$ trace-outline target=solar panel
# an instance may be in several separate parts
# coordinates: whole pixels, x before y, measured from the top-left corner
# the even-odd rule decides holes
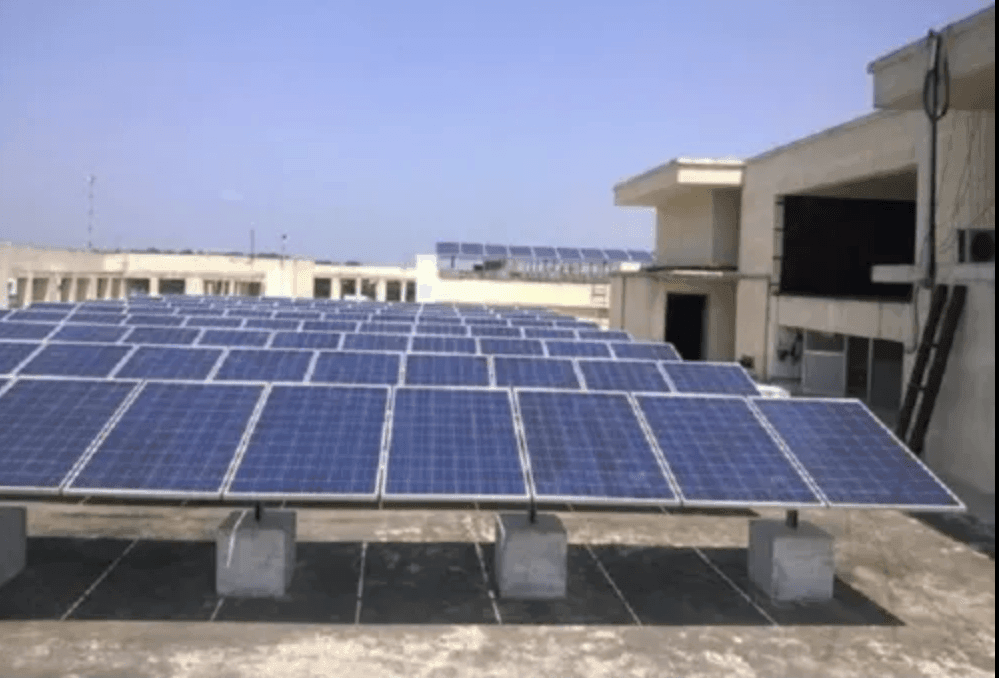
[[[382,334],[411,334],[414,327],[410,324],[402,323],[380,322],[370,322],[361,324],[359,331],[364,332]]]
[[[658,392],[668,392],[670,389],[655,363],[644,362],[602,360],[580,360],[578,363],[589,390],[608,390]]]
[[[523,328],[524,336],[528,338],[551,339],[559,339],[574,340],[577,338],[574,330],[568,329],[550,328],[546,327],[542,328],[535,328]]]
[[[140,346],[118,371],[114,377],[119,378],[191,380],[201,380],[207,378],[222,353],[222,349],[208,349],[155,346]]]
[[[476,340],[471,338],[446,336],[416,336],[412,337],[411,351],[416,352],[441,353],[457,353],[472,354],[477,353]]]
[[[35,323],[24,323],[5,321],[0,322],[0,339],[42,339],[46,337],[55,329],[56,325]]]
[[[277,332],[274,336],[271,345],[274,348],[326,349],[335,349],[339,347],[341,334],[336,333],[314,332]]]
[[[817,485],[831,505],[868,507],[875,506],[935,509],[959,509],[963,507],[953,496],[860,402],[853,400],[821,399],[795,400],[753,398],[752,402],[763,414]]]
[[[555,247],[534,247],[534,257],[538,259],[551,260],[557,259],[557,253]]]
[[[605,260],[606,256],[603,250],[594,248],[582,248],[580,251],[584,260],[596,262],[601,262]]]
[[[527,246],[509,246],[510,257],[520,259],[533,259],[534,255],[531,247]]]
[[[275,386],[269,395],[226,496],[313,495],[340,500],[350,497],[374,498],[376,491],[388,391],[383,388],[363,388]]]
[[[406,351],[409,344],[409,336],[394,334],[368,334],[356,333],[356,334],[344,334],[343,349],[348,350],[389,351]]]
[[[629,249],[627,251],[632,261],[645,263],[654,261],[654,258],[651,252],[643,250],[633,250]]]
[[[498,337],[519,338],[523,336],[520,328],[505,326],[497,326],[481,324],[476,324],[469,327],[472,336],[479,337]]]
[[[557,252],[560,259],[564,261],[577,261],[583,259],[580,250],[576,248],[558,247]]]
[[[499,245],[485,244],[485,254],[489,257],[506,258],[509,254],[507,246],[503,245]]]
[[[274,350],[235,349],[230,351],[214,378],[218,380],[278,381],[293,382],[303,380],[313,357],[313,353],[304,351]]]
[[[302,320],[319,320],[323,315],[317,311],[278,311],[275,315],[275,319]]]
[[[251,415],[264,387],[249,385],[193,384],[168,384],[151,382],[147,384],[67,488],[67,492],[82,494],[109,491],[116,493],[175,493],[180,496],[218,495],[230,464],[237,450]]]
[[[621,359],[667,361],[678,361],[682,360],[672,345],[667,343],[655,343],[633,342],[613,342],[611,346],[616,356]]]
[[[242,318],[247,318],[266,319],[271,318],[273,312],[271,310],[247,308],[236,308],[227,310],[227,315],[231,317]]]
[[[438,242],[436,245],[436,254],[443,256],[455,256],[460,254],[460,247],[459,243],[453,242]]]
[[[684,504],[771,504],[820,505],[821,501],[750,408],[745,399],[734,397],[674,396],[639,396],[637,400],[680,489]]]
[[[661,504],[676,503],[676,498],[628,400],[625,395],[521,391],[517,396],[521,413],[536,495],[551,500],[579,502],[609,500],[649,501]]]
[[[325,321],[304,321],[303,326],[303,331],[338,332],[353,332],[357,330],[358,322],[350,320],[339,320],[333,321],[327,320]]]
[[[433,355],[411,354],[406,357],[405,383],[412,385],[446,385],[489,386],[489,373],[487,359],[482,357],[455,354],[451,355]]]
[[[245,327],[250,328],[255,328],[277,330],[296,330],[300,326],[301,322],[296,320],[284,319],[258,318],[246,318]]]
[[[49,344],[20,370],[20,374],[29,375],[69,376],[86,377],[106,377],[129,351],[131,347],[118,345],[82,344]]]
[[[189,327],[204,327],[227,328],[237,328],[243,326],[243,319],[239,318],[208,316],[191,316],[187,318],[185,325]]]
[[[385,498],[432,497],[436,499],[453,499],[525,498],[526,488],[508,392],[469,389],[455,390],[401,388],[396,391],[393,413],[391,440],[384,494]]]
[[[127,343],[141,344],[189,345],[194,343],[201,331],[196,329],[165,327],[158,327],[136,326],[126,337]]]
[[[68,311],[17,310],[10,313],[6,320],[9,322],[27,322],[50,323],[58,323],[65,319],[68,315]]]
[[[610,351],[607,345],[603,343],[590,341],[546,341],[546,345],[549,355],[554,356],[583,357],[610,357]]]
[[[479,340],[481,351],[486,354],[503,355],[535,355],[540,356],[544,353],[541,342],[537,340],[527,339],[519,339],[497,338],[484,337]]]
[[[66,323],[99,324],[103,324],[114,325],[121,324],[125,318],[124,314],[116,313],[75,312],[66,319]]]
[[[395,353],[354,352],[322,352],[318,359],[311,380],[317,383],[366,384],[396,384],[399,379],[400,355]]]
[[[37,343],[17,342],[0,342],[0,374],[9,374],[30,355],[41,345]]]
[[[269,332],[258,330],[240,330],[206,329],[197,343],[201,345],[238,346],[249,346],[262,347],[266,344],[270,336]]]
[[[565,388],[570,389],[579,389],[579,383],[571,361],[533,358],[505,357],[499,356],[494,359],[495,378],[497,386]]]
[[[468,329],[465,325],[457,324],[418,324],[415,326],[417,334],[446,335],[461,336],[468,336]]]
[[[745,395],[759,395],[759,391],[750,377],[740,365],[734,363],[730,364],[694,362],[665,362],[663,366],[676,391],[682,393],[707,393]]]
[[[103,325],[84,325],[66,325],[60,328],[51,339],[55,340],[106,343],[116,342],[131,329],[125,326]]]
[[[162,314],[154,314],[145,313],[141,314],[131,314],[125,319],[126,324],[137,325],[172,326],[179,326],[184,322],[185,317],[181,316]]]
[[[483,255],[484,251],[483,245],[478,243],[461,243],[460,247],[461,255],[466,256],[473,256],[477,257]]]
[[[578,335],[581,340],[602,341],[629,342],[633,339],[627,332],[610,330],[599,330],[583,329],[587,324],[579,323]]]
[[[135,386],[132,382],[69,380],[37,380],[21,379],[0,397],[0,488],[24,490],[55,490]]]
[[[612,262],[616,262],[629,261],[629,256],[625,250],[617,249],[608,249],[604,251],[607,259]]]

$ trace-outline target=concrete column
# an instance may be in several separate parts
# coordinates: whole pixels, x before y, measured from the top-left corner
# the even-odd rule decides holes
[[[22,571],[26,563],[26,509],[22,507],[0,507],[0,585],[4,584]]]
[[[60,276],[49,276],[46,290],[45,301],[60,301]]]
[[[92,300],[97,298],[98,276],[94,275],[88,277],[88,281],[86,293],[86,300]]]
[[[159,285],[159,278],[155,276],[150,276],[149,281],[149,296],[157,296],[160,294]]]
[[[190,295],[204,295],[204,290],[201,278],[185,278],[185,294]]]
[[[20,302],[22,307],[29,306],[33,301],[34,278],[33,274],[29,272],[26,275],[25,289],[21,293],[21,297]]]
[[[340,278],[336,277],[331,277],[331,284],[330,293],[331,299],[339,299],[341,296],[341,287]]]
[[[540,514],[532,523],[526,513],[496,514],[495,572],[501,597],[515,599],[542,599],[565,598],[567,589],[567,533],[559,518],[550,514]]]
[[[804,602],[829,600],[833,597],[834,572],[833,539],[831,535],[811,523],[801,523],[792,527],[782,521],[758,519],[750,521],[748,559],[748,571],[751,581],[773,600],[779,602]]]
[[[380,302],[386,301],[387,282],[385,278],[380,278],[376,280],[376,300]]]
[[[296,527],[296,515],[294,511],[269,510],[263,511],[258,520],[253,511],[233,511],[219,528],[216,544],[216,590],[219,595],[242,597],[278,597],[284,595],[291,583],[296,561],[295,547]]]

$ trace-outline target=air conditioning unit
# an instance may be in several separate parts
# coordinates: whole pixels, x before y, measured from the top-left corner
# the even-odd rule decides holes
[[[995,262],[995,229],[958,229],[958,263],[978,263]]]

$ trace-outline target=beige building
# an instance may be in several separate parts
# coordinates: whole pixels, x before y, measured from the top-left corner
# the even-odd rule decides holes
[[[994,6],[941,30],[941,50],[949,67],[949,109],[939,122],[935,164],[931,157],[930,122],[922,107],[923,85],[934,42],[927,38],[870,63],[876,112],[743,161],[678,159],[614,186],[615,204],[655,210],[657,264],[612,279],[610,326],[626,328],[643,340],[671,340],[688,359],[740,360],[763,380],[779,382],[802,394],[859,397],[894,427],[927,320],[934,285],[966,286],[967,295],[923,448],[924,459],[955,486],[972,506],[994,512],[995,409],[995,205]],[[935,273],[930,278],[930,244],[935,250]],[[930,240],[931,210],[935,216],[935,236]]]

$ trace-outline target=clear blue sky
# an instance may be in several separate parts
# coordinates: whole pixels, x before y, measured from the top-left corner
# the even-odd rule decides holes
[[[867,62],[987,3],[969,0],[866,0],[757,2],[476,0],[272,2],[206,0],[118,1],[3,0],[0,4],[0,240],[81,248],[86,243],[87,173],[97,175],[95,243],[98,247],[248,250],[251,223],[255,224],[258,251],[280,249],[280,232],[288,233],[288,252],[324,259],[404,263],[442,240],[593,246],[652,247],[652,214],[612,206],[612,184],[676,156],[749,156],[872,110]]]

